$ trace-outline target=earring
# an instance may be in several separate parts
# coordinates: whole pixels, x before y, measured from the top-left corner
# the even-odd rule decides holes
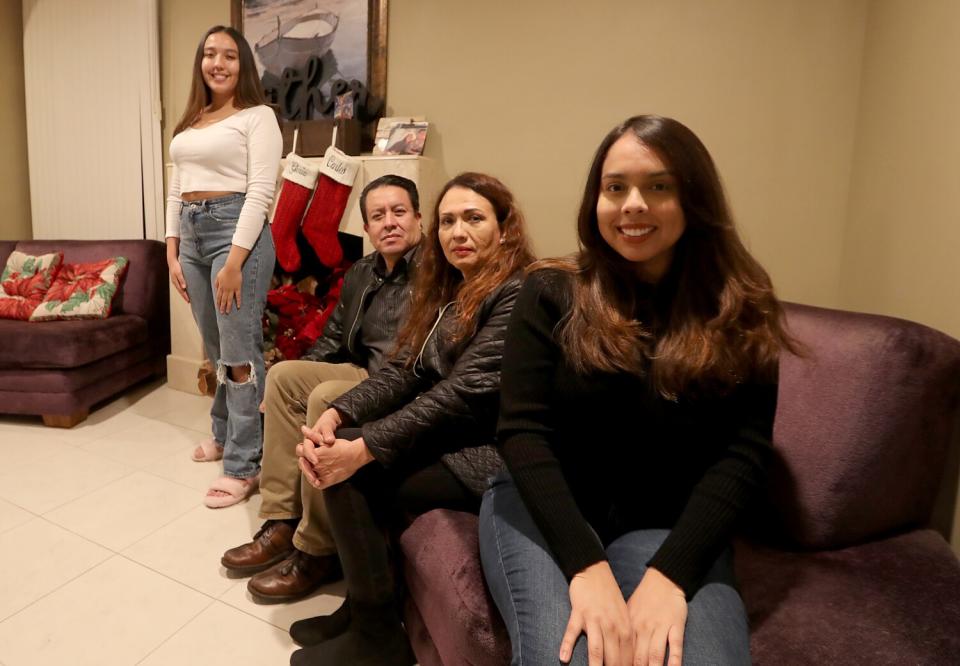
[[[501,237],[499,241],[499,244],[502,245],[505,243],[505,237]]]

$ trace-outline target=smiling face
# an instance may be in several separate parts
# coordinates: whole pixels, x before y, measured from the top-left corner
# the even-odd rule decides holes
[[[612,144],[604,160],[601,171],[600,193],[596,205],[597,222],[600,234],[606,243],[624,259],[633,263],[640,279],[649,282],[658,282],[667,271],[672,261],[674,246],[683,234],[686,225],[675,176],[657,153],[629,132]]]
[[[216,32],[209,35],[204,42],[201,64],[201,71],[205,84],[210,90],[212,99],[216,102],[223,102],[232,98],[236,89],[240,72],[239,53],[236,42],[225,32]]]
[[[367,194],[365,203],[367,223],[363,226],[375,250],[382,255],[390,269],[408,251],[419,243],[421,237],[420,214],[415,211],[408,192],[400,186],[387,185],[370,190]]]
[[[445,193],[438,206],[439,241],[447,261],[461,272],[467,281],[493,257],[500,243],[501,235],[500,227],[493,207],[489,200],[470,189],[462,187],[452,187]]]

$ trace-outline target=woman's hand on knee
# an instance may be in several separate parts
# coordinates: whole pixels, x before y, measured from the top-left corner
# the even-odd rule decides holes
[[[582,632],[587,634],[588,666],[631,666],[634,653],[634,634],[626,604],[608,562],[601,561],[586,568],[574,576],[569,587],[572,610],[561,644],[559,658],[564,663],[568,663],[572,657],[574,645]]]
[[[627,603],[629,614],[635,637],[634,666],[663,666],[668,647],[669,651],[668,666],[681,666],[684,633],[688,610],[685,595],[682,589],[655,568],[649,568]]]
[[[227,264],[218,272],[215,278],[215,298],[218,310],[223,314],[228,314],[235,301],[238,311],[242,304],[242,274],[240,269]]]

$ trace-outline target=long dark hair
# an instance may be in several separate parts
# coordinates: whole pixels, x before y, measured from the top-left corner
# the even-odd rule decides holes
[[[691,130],[676,120],[654,115],[631,117],[609,132],[596,151],[587,179],[578,217],[579,253],[571,258],[542,261],[534,268],[553,267],[574,273],[573,306],[560,328],[560,341],[570,363],[579,371],[608,371],[651,372],[655,388],[667,398],[705,389],[724,391],[743,379],[770,377],[776,370],[780,349],[800,350],[784,328],[782,306],[776,297],[768,274],[744,247],[737,233],[717,170],[706,148]],[[686,228],[675,246],[671,265],[659,286],[662,317],[655,333],[651,323],[636,320],[638,280],[632,266],[601,237],[596,214],[603,164],[611,145],[628,133],[657,153],[676,177]]]
[[[211,103],[211,92],[203,78],[201,67],[206,39],[213,34],[223,32],[232,38],[237,46],[239,58],[239,76],[234,95],[234,106],[238,109],[249,108],[267,103],[257,74],[257,70],[252,52],[245,38],[235,29],[229,26],[217,25],[208,29],[199,42],[195,55],[190,93],[185,110],[173,132],[174,136],[194,124],[199,118],[204,108]]]
[[[437,198],[430,226],[422,243],[421,256],[414,283],[409,315],[398,334],[396,350],[416,352],[423,344],[440,309],[447,303],[456,301],[457,323],[453,336],[455,341],[468,339],[475,333],[477,313],[484,299],[512,275],[523,270],[534,260],[526,233],[524,218],[510,190],[498,179],[481,173],[467,172],[458,175],[445,184]],[[466,188],[475,192],[489,201],[495,213],[500,230],[502,243],[497,245],[494,253],[468,282],[464,282],[462,274],[446,260],[439,238],[439,206],[445,194],[454,187]],[[415,352],[407,356],[408,366],[415,362]]]

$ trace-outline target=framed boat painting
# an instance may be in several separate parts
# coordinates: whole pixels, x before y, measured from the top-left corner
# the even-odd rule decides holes
[[[387,0],[231,0],[231,24],[245,36],[253,51],[262,83],[272,101],[280,103],[281,113],[288,120],[332,117],[335,97],[349,89],[373,100],[384,100],[386,92]],[[290,96],[300,98],[291,102]]]

